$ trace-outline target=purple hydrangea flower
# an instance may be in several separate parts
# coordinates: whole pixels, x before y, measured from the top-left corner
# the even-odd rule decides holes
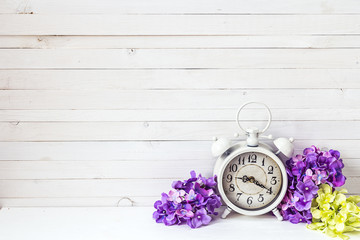
[[[308,224],[312,223],[312,217],[311,210],[306,210],[302,212],[302,215],[305,219],[307,224],[308,222]]]
[[[165,217],[164,221],[163,221],[166,226],[174,225],[177,221],[179,219],[177,219],[174,211],[173,213],[171,213]]]
[[[344,185],[346,180],[346,177],[339,171],[337,171],[331,175],[329,179],[331,179],[332,186],[335,187],[339,187]]]
[[[169,196],[168,200],[173,201],[171,202],[177,203],[177,204],[182,202],[185,197],[185,192],[186,191],[182,190],[177,191],[171,190],[170,189]]]
[[[185,182],[179,181],[174,181],[172,184],[172,188],[175,189],[181,189],[185,191],[185,192],[189,192],[193,187],[194,183],[190,181],[183,181]]]
[[[303,195],[305,200],[307,201],[312,200],[315,194],[317,194],[318,188],[314,183],[313,181],[309,180],[304,183],[305,182],[298,182],[297,186],[296,186],[298,191]]]
[[[298,192],[294,192],[296,193],[294,194],[298,199],[299,200],[295,202],[295,209],[299,211],[309,210],[311,206],[311,200],[307,200],[303,195]]]
[[[330,178],[332,181],[332,185],[335,187],[339,187],[345,184],[346,178],[342,173],[342,169],[344,166],[342,159],[338,159],[340,160],[336,160],[330,164]]]
[[[219,196],[215,195],[214,195],[208,199],[207,202],[206,207],[207,205],[207,209],[209,213],[210,214],[217,215],[218,213],[214,211],[221,206],[221,200]]]
[[[326,183],[326,181],[328,177],[328,176],[326,171],[315,170],[315,174],[312,176],[312,180],[315,181],[315,184],[318,185]]]
[[[157,210],[153,213],[153,217],[157,223],[163,223],[167,225],[181,224],[185,222],[192,228],[196,228],[208,224],[211,220],[210,214],[215,215],[219,214],[215,210],[221,206],[221,199],[216,193],[216,176],[209,178],[205,178],[200,173],[197,177],[195,171],[190,171],[191,178],[183,181],[174,181],[172,185],[173,189],[168,192],[170,194],[162,193],[161,200],[159,200],[154,203],[154,208]]]
[[[340,152],[336,150],[330,149],[329,152],[331,155],[332,156],[336,158],[337,159],[341,158],[340,157]]]
[[[291,189],[295,189],[296,179],[292,174],[291,170],[288,168],[286,168],[286,170],[288,177],[288,188]]]
[[[157,223],[159,223],[163,222],[163,221],[165,217],[167,212],[166,211],[163,206],[161,201],[157,201],[154,203],[154,207],[157,209],[153,214],[153,218],[155,219]]]
[[[162,222],[166,224],[166,225],[170,225],[169,223],[174,220],[170,218],[166,219],[169,215],[174,214],[176,210],[176,205],[175,205],[170,202],[163,203],[160,201],[156,201],[154,204],[154,206],[157,210],[153,213],[153,217],[156,221],[156,222],[160,223]]]
[[[211,219],[211,217],[209,216],[204,208],[200,208],[202,209],[197,210],[195,214],[194,213],[194,217],[188,220],[187,223],[191,228],[197,228],[203,225],[206,225],[210,223]]]
[[[285,196],[283,201],[286,202],[282,205],[281,209],[284,211],[286,210],[290,207],[294,207],[296,202],[299,201],[299,197],[295,196],[292,195],[291,192],[287,192],[287,194]]]
[[[167,203],[167,199],[170,197],[165,193],[162,193],[161,196],[161,202],[164,203],[162,204]]]
[[[291,158],[291,159],[293,163],[294,164],[295,164],[300,161],[302,161],[302,157],[303,159],[302,155],[298,155],[300,154],[296,155],[296,156]]]
[[[183,207],[183,208],[176,210],[175,214],[176,213],[179,217],[185,218],[183,219],[188,219],[194,216],[194,213],[192,211],[192,206],[189,204],[185,204]]]
[[[199,178],[200,178],[202,183],[209,187],[215,187],[217,184],[215,180],[215,176],[210,178],[206,178],[201,176],[201,174],[199,174]]]
[[[306,166],[304,162],[303,161],[300,161],[296,162],[294,166],[292,168],[292,175],[293,175],[299,178],[300,177],[301,177],[304,171],[305,166]]]
[[[196,192],[200,193],[203,197],[207,197],[212,195],[213,193],[214,195],[214,190],[212,189],[213,188],[207,189],[203,187],[197,182],[196,182],[194,186]]]
[[[279,206],[281,213],[285,220],[288,220],[293,223],[306,222],[311,223],[312,217],[310,210],[312,199],[318,196],[317,195],[318,185],[326,183],[333,187],[339,187],[345,184],[346,178],[342,173],[342,170],[344,166],[342,159],[340,157],[340,152],[336,150],[322,151],[318,148],[314,146],[308,148],[304,148],[303,155],[297,155],[286,161],[286,170],[289,183],[287,192]]]
[[[303,216],[298,212],[297,212],[294,214],[289,216],[289,221],[294,224],[296,224],[300,222],[307,222],[306,218]]]
[[[308,181],[306,180],[311,180],[313,177],[313,171],[311,169],[307,169],[305,173],[305,175],[303,179],[304,182]]]
[[[287,220],[294,224],[305,222],[307,223],[311,223],[312,221],[312,216],[310,210],[305,210],[301,212],[300,212],[293,208],[290,208],[284,211],[281,211],[282,216],[283,214],[284,220]]]
[[[197,193],[192,189],[191,189],[188,195],[186,195],[185,199],[189,202],[193,204],[194,205],[198,206],[202,206],[204,202],[204,198],[201,194]]]
[[[316,153],[311,153],[307,155],[306,155],[304,163],[305,164],[307,168],[313,169],[317,167],[317,157]]]
[[[189,201],[195,201],[196,198],[198,194],[197,195],[193,189],[191,189],[187,195],[185,197],[186,200]]]

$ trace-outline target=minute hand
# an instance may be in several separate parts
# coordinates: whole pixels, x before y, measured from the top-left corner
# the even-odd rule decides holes
[[[271,191],[269,189],[264,186],[264,185],[259,182],[260,181],[255,180],[254,183],[256,185],[260,187],[269,191]]]

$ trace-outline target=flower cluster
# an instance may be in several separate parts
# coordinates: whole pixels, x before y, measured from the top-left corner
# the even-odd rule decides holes
[[[313,207],[311,207],[311,212],[313,217],[312,220],[313,223],[307,225],[307,228],[320,231],[326,234],[331,237],[339,237],[343,239],[349,239],[349,237],[343,234],[345,232],[360,231],[360,207],[356,205],[360,202],[360,196],[351,196],[347,198],[344,194],[348,192],[344,189],[337,191],[333,191],[332,187],[327,184],[323,184],[318,191],[318,196],[314,202],[313,200]]]
[[[279,206],[284,219],[296,224],[296,223],[303,222],[311,223],[312,217],[311,211],[310,211],[312,199],[317,196],[318,186],[325,183],[332,187],[338,187],[344,185],[346,179],[342,172],[344,165],[339,152],[335,150],[321,151],[313,145],[309,148],[304,149],[303,155],[297,155],[286,162],[286,169],[289,181],[288,190],[284,198]]]
[[[157,223],[163,223],[166,225],[180,224],[185,222],[192,228],[197,228],[202,225],[206,225],[213,219],[208,215],[217,215],[215,209],[221,207],[221,201],[219,196],[214,192],[217,184],[216,177],[206,178],[201,176],[200,173],[197,177],[195,171],[190,172],[191,177],[187,180],[181,181],[174,181],[172,185],[173,189],[169,191],[169,194],[163,193],[161,199],[155,202],[154,205],[156,211],[152,214]]]

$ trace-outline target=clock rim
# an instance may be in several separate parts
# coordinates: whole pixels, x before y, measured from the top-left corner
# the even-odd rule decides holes
[[[278,206],[284,197],[286,193],[288,185],[288,179],[285,167],[281,159],[277,156],[271,151],[261,146],[253,147],[245,146],[238,146],[234,145],[236,146],[231,147],[220,156],[218,160],[222,160],[223,161],[218,172],[219,173],[218,178],[218,189],[224,203],[234,211],[239,213],[245,215],[253,216],[260,215],[270,212]],[[257,209],[251,210],[247,210],[239,207],[232,203],[228,198],[224,191],[222,180],[224,173],[226,167],[231,160],[237,156],[246,153],[250,152],[256,152],[261,153],[267,155],[273,159],[279,166],[283,181],[282,182],[282,186],[280,192],[277,196],[275,200],[274,200],[267,206],[263,208],[256,210]]]

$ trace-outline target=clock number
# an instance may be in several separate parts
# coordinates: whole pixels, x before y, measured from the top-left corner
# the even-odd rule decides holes
[[[242,193],[237,193],[237,200],[235,201],[239,201],[240,197],[241,197]]]
[[[272,194],[272,187],[270,187],[267,191],[266,193]]]
[[[241,160],[241,157],[239,157],[238,162],[239,165],[245,165],[245,158],[244,156]]]
[[[258,200],[259,202],[263,202],[264,200],[263,194],[259,194]]]
[[[229,171],[232,172],[236,172],[238,169],[237,165],[235,164],[233,164],[229,166]]]
[[[249,155],[248,159],[248,163],[256,163],[257,159],[257,155],[256,154],[253,154]]]
[[[229,190],[230,192],[234,192],[235,191],[234,184],[230,184]]]
[[[232,180],[232,175],[230,174],[227,175],[227,180],[226,180],[229,184]]]
[[[277,183],[276,177],[272,177],[270,182],[273,186],[274,185]]]
[[[274,167],[271,165],[268,167],[268,174],[273,174]]]
[[[264,166],[264,164],[265,158],[263,158],[262,162],[262,166]]]
[[[252,199],[253,201],[253,197],[249,196],[251,197],[248,197],[247,202],[248,205],[251,205],[253,203]]]

